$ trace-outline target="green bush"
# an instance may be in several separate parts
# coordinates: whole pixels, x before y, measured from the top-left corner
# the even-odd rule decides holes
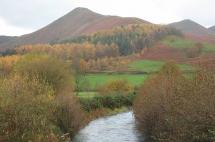
[[[131,94],[126,96],[124,95],[114,95],[102,96],[98,96],[91,98],[80,98],[80,102],[83,108],[87,111],[89,111],[102,108],[108,108],[112,109],[119,108],[125,106],[132,106],[133,101],[135,97],[135,95],[133,94]]]

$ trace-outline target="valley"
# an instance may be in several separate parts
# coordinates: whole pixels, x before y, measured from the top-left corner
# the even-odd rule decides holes
[[[76,142],[99,141],[103,142],[110,141],[122,142],[127,141],[136,142],[140,141],[161,142],[213,142],[215,137],[214,133],[215,125],[215,93],[215,73],[215,36],[214,27],[207,28],[191,20],[186,20],[164,25],[156,24],[134,17],[125,17],[102,15],[85,8],[77,8],[41,29],[32,33],[16,37],[0,36],[0,129],[0,141],[35,142],[65,142],[72,141]]]

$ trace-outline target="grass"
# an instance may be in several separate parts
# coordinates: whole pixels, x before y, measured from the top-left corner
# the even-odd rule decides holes
[[[168,37],[163,40],[162,39],[162,43],[169,46],[169,47],[178,48],[190,48],[194,46],[196,42],[192,41],[193,40],[188,40],[180,37],[174,36],[170,36]]]
[[[123,79],[128,81],[131,85],[135,86],[139,86],[143,84],[146,79],[147,79],[148,75],[144,74],[136,74],[128,73],[120,74],[114,73],[110,74],[106,73],[99,73],[95,74],[86,74],[82,80],[81,87],[84,92],[79,93],[79,96],[82,97],[90,96],[94,96],[97,94],[94,92],[92,92],[92,90],[95,91],[99,86],[103,85],[108,82],[114,80],[118,80]],[[161,67],[166,63],[161,61],[143,60],[139,60],[141,61],[136,61],[130,64],[128,69],[134,71],[147,72],[147,73],[159,71]],[[180,67],[182,71],[188,71],[193,70],[193,67],[189,65],[185,64],[180,64],[179,67]]]
[[[139,61],[136,61],[132,63],[129,65],[129,69],[137,71],[153,72],[158,71],[164,63],[159,61],[143,60]]]
[[[198,42],[191,40],[189,40],[182,37],[170,36],[162,40],[162,43],[169,46],[170,47],[182,49],[191,48],[196,46],[194,45]],[[203,52],[215,52],[215,44],[208,43],[206,42],[201,43],[203,44],[204,48],[203,47]]]
[[[215,52],[215,44],[204,43],[204,47],[203,51],[206,52]]]
[[[165,63],[165,62],[160,61],[144,60],[139,60],[141,61],[136,61],[132,63],[129,65],[129,69],[137,71],[142,71],[150,73],[151,72],[155,72],[160,70],[161,68]],[[193,67],[191,65],[183,64],[179,64],[180,69],[183,71],[188,71],[193,70]]]
[[[100,74],[88,74],[85,76],[86,80],[88,80],[89,83],[92,90],[97,88],[97,87],[102,85],[108,82],[108,81],[115,80],[124,79],[128,81],[130,83],[135,86],[137,86],[141,85],[144,81],[145,80],[147,79],[147,75],[135,74],[110,74],[102,73]]]
[[[79,98],[92,98],[96,96],[97,96],[97,92],[78,92],[77,94]]]

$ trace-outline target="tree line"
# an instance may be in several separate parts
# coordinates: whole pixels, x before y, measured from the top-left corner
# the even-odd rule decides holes
[[[129,55],[133,53],[137,53],[144,49],[145,48],[152,46],[155,42],[168,35],[181,35],[181,32],[173,28],[172,28],[165,26],[161,26],[150,24],[142,24],[138,25],[134,25],[122,26],[109,30],[98,32],[94,34],[90,35],[86,35],[70,39],[67,39],[60,42],[61,43],[81,43],[88,42],[94,44],[105,44],[109,45],[114,44],[118,46],[120,55],[123,56]]]

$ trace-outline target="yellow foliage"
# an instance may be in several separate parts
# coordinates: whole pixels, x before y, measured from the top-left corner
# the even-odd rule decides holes
[[[0,72],[3,74],[9,74],[12,70],[13,66],[17,63],[16,62],[22,57],[18,55],[12,55],[14,56],[10,56],[2,57],[0,59]]]
[[[127,80],[112,80],[114,81],[110,81],[106,84],[100,87],[99,87],[98,91],[99,91],[101,95],[110,95],[114,94],[118,95],[116,94],[121,95],[128,95],[128,94],[133,92],[134,90],[133,86],[129,84]]]

